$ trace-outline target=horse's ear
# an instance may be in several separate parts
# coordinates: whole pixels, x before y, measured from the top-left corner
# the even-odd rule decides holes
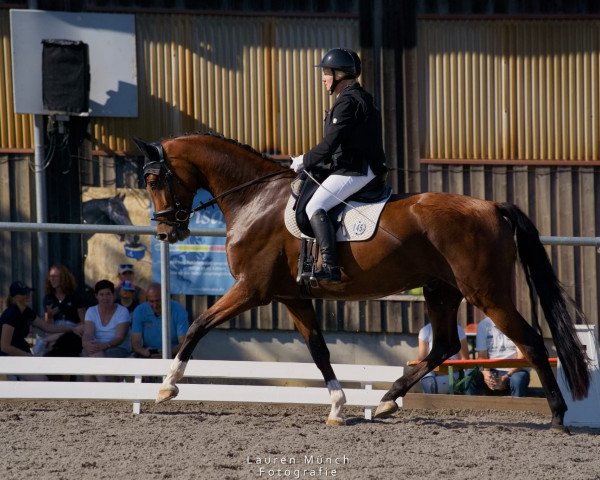
[[[148,157],[150,156],[149,146],[149,142],[147,142],[138,137],[133,136],[135,137],[132,138],[135,143],[143,154]]]

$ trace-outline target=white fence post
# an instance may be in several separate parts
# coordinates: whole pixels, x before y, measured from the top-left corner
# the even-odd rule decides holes
[[[133,414],[140,414],[141,408],[141,400],[137,400],[133,402]],[[142,382],[142,376],[137,374],[134,378],[134,383],[137,384],[141,384]]]

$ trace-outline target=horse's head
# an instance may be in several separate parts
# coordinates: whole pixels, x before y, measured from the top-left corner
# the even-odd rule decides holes
[[[133,225],[129,215],[129,213],[124,203],[125,194],[118,194],[107,199],[105,210],[105,214],[111,223],[118,225]],[[139,236],[134,234],[127,234],[125,235],[120,235],[121,241],[125,241],[129,244],[135,244],[139,243]]]
[[[134,137],[135,142],[145,155],[145,160],[143,172],[146,183],[146,188],[150,195],[154,206],[154,219],[157,223],[157,239],[171,243],[187,238],[190,233],[188,226],[192,208],[192,202],[197,189],[196,181],[189,170],[179,167],[173,158],[169,161],[162,144],[158,142],[149,143]]]

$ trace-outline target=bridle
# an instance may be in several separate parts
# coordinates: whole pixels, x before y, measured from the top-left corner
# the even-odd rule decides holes
[[[158,142],[148,143],[147,147],[151,147],[154,156],[149,151],[148,159],[143,168],[143,175],[145,180],[151,174],[157,176],[160,180],[164,181],[172,201],[172,206],[154,213],[152,220],[155,221],[178,227],[188,221],[193,211],[192,209],[184,208],[177,195],[174,188],[174,180],[188,190],[191,190],[187,184],[173,172],[166,160],[162,144]]]
[[[201,202],[198,206],[190,208],[184,208],[178,198],[174,188],[174,182],[176,182],[187,190],[193,191],[169,166],[162,144],[159,142],[153,142],[146,145],[152,149],[153,155],[148,155],[148,160],[143,167],[143,175],[145,180],[150,173],[156,176],[165,183],[171,199],[172,206],[154,213],[152,220],[177,227],[181,227],[196,212],[210,207],[216,204],[217,200],[269,178],[286,173],[290,173],[290,170],[278,170],[249,181],[230,189],[211,199],[206,202]]]

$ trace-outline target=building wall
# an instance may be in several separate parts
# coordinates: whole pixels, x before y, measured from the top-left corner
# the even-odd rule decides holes
[[[498,201],[514,202],[533,219],[542,235],[567,236],[598,236],[600,231],[600,95],[600,19],[590,19],[452,19],[447,15],[443,20],[429,18],[418,21],[419,127],[421,170],[412,174],[418,177],[423,191],[445,191]],[[546,247],[559,278],[593,323],[598,323],[600,260],[595,247]],[[529,319],[532,315],[532,309],[523,275],[518,268],[515,292],[519,309]]]
[[[598,168],[598,22],[585,20],[502,21],[420,20],[417,50],[421,168],[405,173],[415,178],[422,191],[449,191],[493,200],[515,202],[532,217],[543,235],[599,236],[600,226],[600,176]],[[105,153],[81,160],[83,184],[107,187],[136,186],[134,157],[115,153],[130,150],[132,134],[152,139],[179,133],[209,128],[265,151],[293,154],[303,152],[320,139],[322,116],[332,100],[321,89],[318,70],[312,68],[331,45],[359,46],[357,18],[212,15],[140,13],[136,14],[140,110],[139,119],[93,119],[94,149]],[[2,61],[0,111],[0,220],[26,221],[34,217],[31,164],[31,117],[12,114],[9,35],[7,10],[0,10]],[[425,320],[423,302],[397,301],[341,302],[315,301],[320,324],[327,331],[416,333]],[[555,247],[547,248],[559,277],[593,322],[598,324],[599,260],[594,247]],[[34,235],[0,232],[0,289],[4,292],[13,277],[32,282],[36,251]],[[280,304],[272,304],[249,312],[221,327],[243,329],[293,329],[291,320]],[[520,272],[515,290],[519,309],[530,319],[532,310]],[[215,297],[180,298],[194,316],[215,302]],[[464,305],[458,314],[461,324],[474,321],[481,314]]]
[[[319,69],[314,67],[332,45],[340,45],[359,50],[358,23],[356,19],[239,16],[142,14],[136,14],[139,115],[136,119],[95,117],[91,119],[91,132],[95,149],[107,152],[136,152],[132,136],[154,139],[195,131],[213,130],[264,152],[299,154],[318,142],[321,136],[324,112],[330,107],[332,99],[322,88]],[[1,95],[0,149],[31,149],[33,140],[32,116],[13,114],[9,23],[7,10],[0,10],[0,33],[4,47],[0,59],[6,67],[0,77],[0,87],[6,95]]]
[[[558,160],[600,161],[600,20],[547,20],[500,20],[478,21],[470,20],[420,21],[418,42],[421,114],[420,122],[422,158],[466,160],[526,160],[531,161]]]

